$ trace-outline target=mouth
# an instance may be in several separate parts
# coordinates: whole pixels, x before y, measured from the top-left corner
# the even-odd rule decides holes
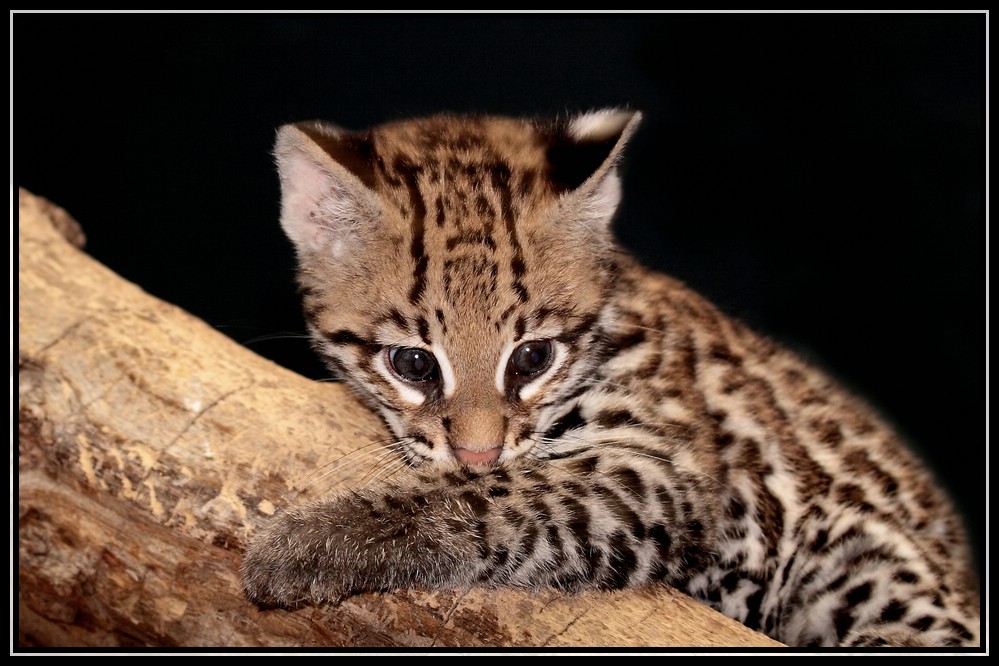
[[[485,465],[495,462],[502,454],[503,446],[493,448],[484,450],[474,450],[457,447],[452,449],[453,453],[458,460],[467,465]]]

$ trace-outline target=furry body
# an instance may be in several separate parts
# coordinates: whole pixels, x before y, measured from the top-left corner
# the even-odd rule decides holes
[[[319,353],[385,418],[412,470],[382,486],[324,498],[284,513],[250,545],[244,567],[245,590],[254,600],[282,604],[339,599],[356,591],[404,586],[454,587],[478,584],[573,589],[667,583],[678,587],[747,625],[792,645],[964,645],[978,643],[978,595],[959,521],[928,473],[874,412],[796,356],[727,317],[683,284],[640,267],[614,244],[609,225],[621,194],[615,166],[639,114],[609,109],[554,123],[487,117],[435,116],[349,133],[319,122],[282,127],[275,150],[282,179],[282,224],[297,248],[306,316]]]

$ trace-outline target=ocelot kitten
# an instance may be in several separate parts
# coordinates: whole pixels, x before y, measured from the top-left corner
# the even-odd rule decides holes
[[[887,426],[867,408],[801,359],[729,318],[678,281],[640,267],[614,243],[609,224],[621,196],[615,166],[640,114],[613,108],[555,121],[445,115],[386,124],[355,134],[316,121],[281,127],[275,149],[282,191],[281,224],[297,250],[306,317],[320,355],[385,418],[410,469],[387,484],[323,498],[289,510],[251,541],[243,568],[245,591],[252,600],[277,605],[333,601],[365,589],[502,585],[572,589],[671,584],[738,620],[792,646],[971,645],[979,642],[979,598],[961,525],[930,476]]]

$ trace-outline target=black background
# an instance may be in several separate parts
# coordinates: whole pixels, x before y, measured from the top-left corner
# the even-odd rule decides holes
[[[54,15],[13,14],[13,182],[60,204],[84,225],[90,254],[158,297],[179,305],[261,354],[313,378],[325,375],[307,345],[293,280],[292,253],[278,226],[278,188],[269,151],[277,125],[319,117],[356,130],[385,120],[443,110],[546,115],[622,104],[643,110],[646,119],[626,152],[624,203],[616,223],[620,240],[647,263],[683,279],[737,317],[804,353],[866,397],[914,443],[957,497],[982,557],[987,470],[986,397],[986,224],[983,203],[985,14],[858,15],[822,14],[554,16],[337,15],[313,16]]]

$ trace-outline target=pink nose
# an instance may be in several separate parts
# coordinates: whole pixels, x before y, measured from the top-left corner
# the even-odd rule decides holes
[[[462,448],[454,448],[453,451],[456,458],[465,464],[474,465],[486,464],[491,463],[497,460],[502,452],[502,446],[484,450],[478,451]]]

